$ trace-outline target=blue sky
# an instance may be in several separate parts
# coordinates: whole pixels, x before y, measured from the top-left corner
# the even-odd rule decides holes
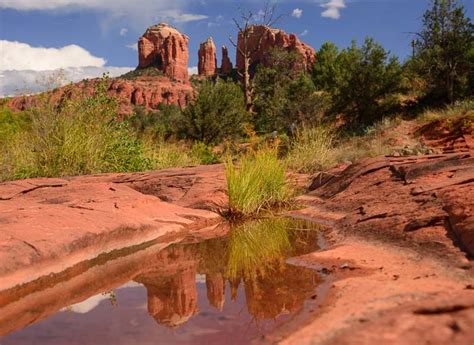
[[[28,70],[41,71],[45,69],[94,67],[97,71],[109,67],[134,67],[137,63],[137,52],[131,48],[148,26],[166,20],[190,37],[190,67],[196,66],[199,43],[212,36],[217,46],[229,45],[228,36],[235,35],[236,30],[232,22],[239,6],[257,11],[262,8],[262,1],[256,0],[234,1],[226,0],[56,0],[0,0],[0,71],[10,70],[8,78],[13,79],[11,70]],[[323,42],[331,40],[341,47],[348,46],[353,38],[360,42],[370,35],[403,60],[410,52],[410,33],[419,30],[423,13],[429,4],[429,0],[304,0],[298,1],[278,0],[278,12],[289,14],[277,25],[286,31],[298,34],[302,40],[317,49]],[[471,19],[474,13],[474,1],[462,0]],[[3,76],[1,83],[12,83]],[[55,48],[44,51],[37,48]],[[231,56],[235,61],[235,52]],[[220,50],[217,57],[220,61]]]

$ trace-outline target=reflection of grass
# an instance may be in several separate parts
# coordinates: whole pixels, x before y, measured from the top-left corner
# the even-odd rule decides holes
[[[227,272],[228,277],[232,279],[240,277],[249,278],[253,276],[257,273],[263,274],[272,267],[276,267],[276,263],[292,251],[292,235],[295,224],[294,220],[282,218],[270,218],[243,224],[234,229],[231,233],[229,241]]]
[[[226,164],[226,174],[229,198],[229,210],[232,215],[240,215],[247,216],[258,213],[261,210],[284,202],[288,200],[290,196],[290,190],[286,182],[286,166],[278,159],[276,150],[268,148],[244,156],[240,159],[238,167],[229,159]]]

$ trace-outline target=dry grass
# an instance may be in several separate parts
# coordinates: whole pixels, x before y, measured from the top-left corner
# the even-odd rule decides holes
[[[277,149],[271,148],[265,148],[258,151],[249,153],[242,156],[237,166],[229,157],[225,165],[229,199],[229,213],[233,216],[250,216],[258,213],[262,210],[271,208],[273,206],[286,202],[291,196],[290,189],[286,180],[286,164],[278,159]]]

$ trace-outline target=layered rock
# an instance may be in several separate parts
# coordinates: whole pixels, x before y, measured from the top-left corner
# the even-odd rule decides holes
[[[176,82],[167,77],[138,77],[132,80],[119,78],[111,79],[108,88],[108,96],[116,98],[119,106],[118,112],[122,115],[127,115],[132,114],[135,106],[140,106],[144,108],[148,111],[157,111],[160,104],[177,105],[184,108],[193,97],[193,87],[188,83]],[[95,88],[101,79],[93,79],[56,89],[50,92],[50,103],[55,106],[59,106],[67,99],[78,99],[82,97],[90,97],[95,92]],[[20,96],[9,99],[6,104],[11,109],[15,111],[23,111],[41,105],[42,98],[34,95],[32,96]]]
[[[216,74],[217,64],[216,51],[216,47],[211,37],[209,37],[206,41],[200,44],[198,55],[199,59],[198,64],[198,71],[199,75],[207,77],[212,76]]]
[[[189,55],[188,50],[189,38],[164,22],[159,24],[149,27],[138,42],[138,51],[139,61],[138,68],[156,67],[168,77],[187,82],[188,80],[188,61]]]
[[[315,61],[315,50],[308,45],[300,41],[295,34],[289,34],[279,29],[275,29],[261,25],[255,25],[250,28],[250,35],[247,41],[247,51],[251,52],[250,61],[251,66],[261,63],[267,66],[269,65],[269,51],[273,48],[279,48],[296,53],[301,56],[301,68],[309,72],[310,72]],[[244,50],[244,41],[242,33],[239,33],[237,47],[237,69],[241,72],[244,68],[244,57],[239,52],[239,50]]]
[[[228,54],[228,50],[226,46],[224,44],[222,47],[222,58],[221,62],[220,73],[223,75],[229,75],[231,74],[233,69],[233,65],[230,59]]]

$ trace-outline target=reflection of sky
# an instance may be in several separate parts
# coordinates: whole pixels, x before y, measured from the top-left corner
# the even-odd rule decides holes
[[[107,293],[100,293],[102,294],[95,295],[83,301],[78,303],[62,309],[62,311],[67,311],[81,314],[85,314],[91,311],[97,307],[103,301],[109,299],[110,295]],[[128,288],[132,288],[142,286],[141,284],[132,281],[116,289],[116,290]]]
[[[95,295],[83,301],[78,303],[62,309],[62,311],[67,311],[81,314],[85,314],[91,311],[97,307],[102,301],[109,299],[110,295],[106,293],[100,293],[102,294]],[[136,287],[143,286],[140,284],[132,281],[128,283],[115,289],[116,290]],[[206,276],[203,274],[196,274],[196,283],[202,284],[206,284]]]

